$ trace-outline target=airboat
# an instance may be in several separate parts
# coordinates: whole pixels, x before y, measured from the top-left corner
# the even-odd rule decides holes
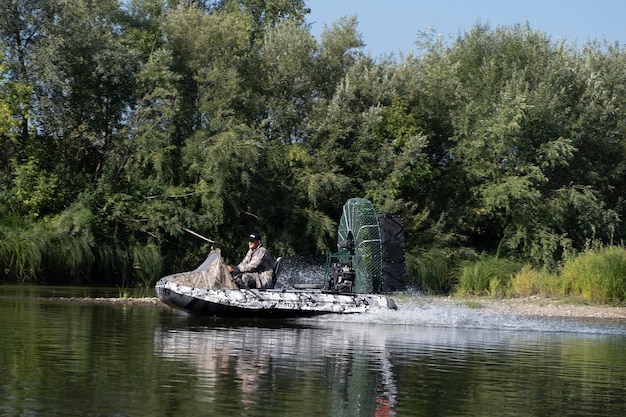
[[[282,258],[277,258],[274,266],[272,288],[260,289],[239,288],[234,282],[224,262],[219,248],[213,248],[203,263],[195,270],[173,274],[160,279],[155,286],[157,297],[167,305],[197,315],[227,317],[286,318],[307,317],[326,314],[347,314],[362,313],[377,309],[397,309],[397,304],[387,295],[406,288],[403,224],[401,217],[396,215],[379,215],[369,200],[361,198],[351,198],[344,205],[338,229],[337,252],[328,255],[321,284],[296,283],[289,287],[275,288],[282,269]]]

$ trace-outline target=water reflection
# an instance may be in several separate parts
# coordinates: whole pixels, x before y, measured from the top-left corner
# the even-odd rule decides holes
[[[245,408],[258,404],[259,399],[263,399],[266,407],[269,401],[277,404],[285,401],[292,404],[294,410],[298,410],[297,403],[311,404],[314,408],[301,408],[301,415],[307,415],[312,410],[324,409],[337,416],[360,415],[387,415],[393,409],[397,390],[388,353],[385,348],[385,337],[358,337],[353,333],[339,329],[281,323],[279,328],[275,323],[267,323],[263,326],[251,325],[234,327],[218,325],[186,328],[158,328],[155,332],[155,349],[158,355],[169,360],[193,365],[200,375],[206,392],[216,392],[224,381],[230,379],[236,384],[239,396],[238,400]],[[274,390],[278,385],[282,386],[282,390]],[[319,385],[320,377],[323,383]]]
[[[495,316],[479,310],[453,306],[445,308],[424,303],[392,312],[288,321],[226,320],[194,317],[151,305],[135,305],[79,302],[30,296],[31,289],[0,293],[0,416],[206,416],[210,415],[281,416],[448,416],[471,415],[518,416],[626,416],[626,333],[623,323],[594,323]]]
[[[621,353],[625,343],[622,336],[599,334],[579,334],[527,331],[498,331],[468,328],[417,327],[408,325],[372,324],[344,321],[317,319],[296,322],[237,324],[216,322],[171,328],[163,327],[155,329],[154,344],[157,355],[169,361],[193,365],[205,392],[217,392],[230,381],[238,393],[230,398],[245,410],[252,408],[267,414],[273,409],[290,410],[291,415],[310,415],[307,411],[315,410],[319,415],[343,416],[428,415],[544,415],[547,409],[567,416],[568,410],[578,415],[597,415],[602,406],[608,414],[623,410],[622,397],[626,380],[626,360]]]

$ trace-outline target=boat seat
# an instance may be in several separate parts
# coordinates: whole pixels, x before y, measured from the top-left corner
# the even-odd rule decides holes
[[[275,288],[275,286],[277,282],[278,277],[280,274],[282,266],[282,257],[278,257],[275,262],[273,269],[272,281],[270,289],[271,288]]]

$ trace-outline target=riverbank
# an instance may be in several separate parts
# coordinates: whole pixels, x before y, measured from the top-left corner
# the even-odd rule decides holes
[[[462,306],[472,309],[484,309],[495,314],[531,317],[542,317],[565,318],[626,320],[626,307],[584,304],[575,300],[534,297],[519,298],[496,299],[485,297],[461,297],[413,296],[402,295],[394,298],[401,309],[403,305],[410,306],[434,304],[456,306]]]

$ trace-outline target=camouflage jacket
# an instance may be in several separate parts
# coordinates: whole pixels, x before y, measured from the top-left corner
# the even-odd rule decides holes
[[[274,266],[274,262],[271,256],[265,247],[260,246],[253,250],[249,250],[241,262],[237,266],[235,269],[235,274],[253,272],[259,273],[263,281],[271,280]]]

